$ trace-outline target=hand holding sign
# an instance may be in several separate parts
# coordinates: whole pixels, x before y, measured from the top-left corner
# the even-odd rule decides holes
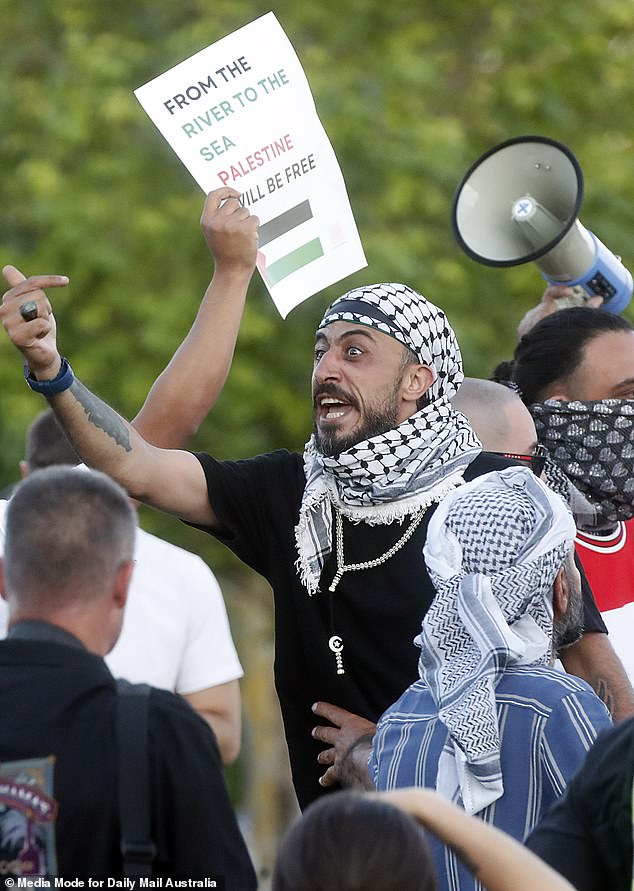
[[[257,255],[259,219],[240,203],[240,193],[235,189],[224,187],[210,192],[206,199],[201,218],[201,227],[208,246],[214,257],[217,270],[224,266],[237,270],[241,268],[251,274],[255,268]]]
[[[136,97],[205,192],[216,194],[220,185],[240,192],[242,205],[255,210],[261,222],[257,266],[282,316],[306,298],[366,265],[340,168],[317,114],[306,78],[296,54],[274,15],[270,13],[206,48],[134,92]],[[215,256],[233,252],[219,235],[236,223],[241,239],[256,218],[237,215],[234,193],[222,207],[213,198],[203,215],[203,230]],[[241,255],[245,245],[237,244],[233,258]]]

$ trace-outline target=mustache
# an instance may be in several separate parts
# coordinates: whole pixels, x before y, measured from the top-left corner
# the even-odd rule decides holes
[[[346,402],[354,408],[358,409],[359,407],[357,400],[350,394],[341,388],[334,384],[322,384],[313,392],[313,406],[317,408],[317,403],[320,397],[325,396],[339,399],[343,402]]]

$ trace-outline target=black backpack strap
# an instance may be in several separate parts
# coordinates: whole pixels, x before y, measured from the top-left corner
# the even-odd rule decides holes
[[[148,732],[148,719],[150,686],[146,684],[132,684],[123,680],[117,680],[116,734],[118,751],[119,782],[118,793],[120,826],[124,876],[132,878],[151,877],[153,873],[152,865],[156,855],[156,847],[151,835],[151,801]]]

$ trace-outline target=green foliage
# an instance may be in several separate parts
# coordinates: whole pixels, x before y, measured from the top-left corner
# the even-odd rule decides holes
[[[446,309],[458,332],[468,373],[484,375],[513,349],[516,322],[541,294],[543,284],[534,265],[499,271],[477,265],[460,252],[451,233],[449,212],[454,190],[465,170],[486,148],[514,135],[538,133],[564,141],[580,159],[587,184],[581,219],[632,268],[634,255],[628,235],[633,223],[632,137],[626,112],[634,97],[634,7],[629,0],[580,0],[573,4],[448,0],[444,3],[364,0],[302,4],[281,0],[272,6],[302,60],[323,122],[340,161],[368,260],[368,267],[301,306],[283,323],[258,280],[254,279],[232,374],[212,418],[202,428],[192,445],[231,458],[277,447],[301,448],[310,427],[308,388],[313,330],[325,305],[345,288],[370,281],[399,280],[411,284]],[[0,68],[0,259],[30,272],[64,272],[71,277],[70,287],[53,295],[62,348],[84,381],[128,417],[138,410],[152,381],[187,330],[213,269],[197,224],[204,197],[135,100],[132,90],[195,52],[272,8],[239,0],[142,0],[101,4],[79,0],[0,0],[3,40]],[[14,480],[25,428],[42,406],[22,383],[19,358],[6,340],[0,342],[1,433],[0,485]],[[205,537],[153,513],[148,524],[199,550],[214,549]]]

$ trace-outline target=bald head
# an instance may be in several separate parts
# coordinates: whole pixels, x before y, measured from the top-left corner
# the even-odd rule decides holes
[[[537,441],[536,431],[531,415],[519,396],[514,390],[492,381],[473,378],[465,378],[458,392],[451,400],[454,409],[463,413],[468,419],[486,451],[532,454]]]

